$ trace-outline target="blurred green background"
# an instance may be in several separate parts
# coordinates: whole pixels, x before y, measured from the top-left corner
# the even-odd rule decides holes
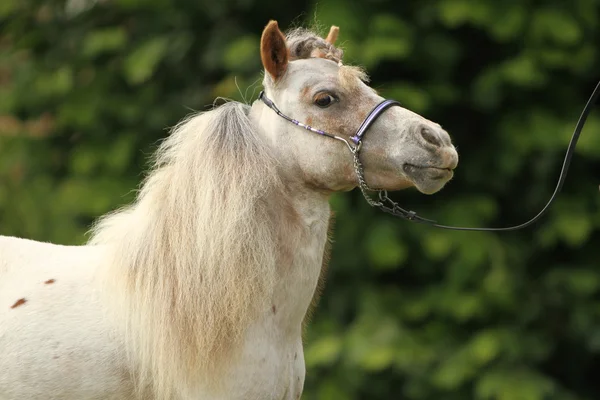
[[[260,89],[261,69],[258,48],[260,34],[268,19],[277,19],[282,28],[318,23],[324,34],[332,23],[341,26],[340,40],[347,63],[364,65],[371,73],[373,86],[385,96],[399,99],[407,107],[443,125],[450,132],[462,158],[454,179],[442,192],[428,197],[411,190],[394,194],[405,206],[449,224],[498,226],[521,222],[538,211],[551,193],[576,119],[600,74],[600,0],[412,0],[301,0],[277,3],[252,0],[80,0],[58,1],[0,0],[0,233],[66,244],[84,243],[89,225],[96,217],[132,200],[152,151],[173,125],[192,110],[206,110],[216,96],[254,100]],[[326,290],[306,337],[307,382],[303,399],[536,400],[559,399],[600,399],[600,233],[600,112],[593,113],[584,132],[563,192],[545,220],[524,231],[500,234],[448,232],[400,221],[372,210],[356,192],[335,196],[331,202],[337,213],[337,230]]]

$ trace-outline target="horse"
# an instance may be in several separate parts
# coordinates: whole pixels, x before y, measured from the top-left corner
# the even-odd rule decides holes
[[[191,115],[177,124],[158,148],[149,171],[133,203],[100,218],[91,229],[90,241],[83,246],[68,246],[0,236],[0,400],[36,400],[141,399],[288,400],[301,398],[305,376],[302,336],[308,313],[317,302],[324,280],[332,215],[328,200],[333,193],[353,190],[360,184],[348,140],[382,98],[368,84],[368,77],[362,69],[342,63],[343,50],[335,46],[339,28],[333,27],[325,39],[308,29],[296,28],[284,36],[276,21],[270,21],[261,34],[260,54],[264,71],[264,98],[249,105],[231,101],[207,111]],[[428,195],[438,191],[451,179],[459,158],[447,132],[440,125],[400,106],[388,108],[372,123],[361,145],[360,162],[368,186],[392,191],[413,187]]]

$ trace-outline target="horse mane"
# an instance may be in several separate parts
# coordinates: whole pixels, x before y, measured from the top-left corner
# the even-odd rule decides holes
[[[130,356],[139,369],[138,387],[144,390],[150,385],[157,399],[169,399],[177,395],[177,390],[195,384],[214,385],[238,352],[247,328],[268,308],[275,283],[278,245],[282,239],[273,199],[283,192],[275,159],[247,115],[250,107],[230,101],[213,110],[191,116],[178,124],[157,151],[154,164],[133,205],[102,218],[94,227],[90,244],[108,247],[104,278],[108,294],[115,302],[117,317],[122,318]]]

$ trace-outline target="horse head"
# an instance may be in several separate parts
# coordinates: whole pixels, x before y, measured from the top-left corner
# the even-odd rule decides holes
[[[439,125],[397,104],[384,110],[368,126],[360,141],[356,140],[356,133],[375,108],[385,100],[369,85],[366,73],[361,68],[344,65],[342,61],[343,51],[334,46],[339,31],[334,26],[325,40],[306,30],[293,30],[286,38],[275,21],[271,21],[263,31],[261,41],[261,57],[264,68],[264,101],[255,101],[251,114],[276,150],[281,161],[290,173],[289,178],[298,180],[324,191],[338,191],[351,190],[359,184],[355,161],[348,150],[360,145],[360,162],[364,168],[364,177],[368,187],[386,190],[398,190],[413,186],[423,193],[430,194],[439,191],[452,177],[458,162],[458,155],[447,132]],[[330,136],[341,140],[332,140],[323,136]],[[339,142],[344,140],[348,147]]]

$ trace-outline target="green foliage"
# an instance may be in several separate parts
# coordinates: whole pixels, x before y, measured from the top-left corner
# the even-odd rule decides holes
[[[544,1],[441,0],[392,2],[387,0],[337,0],[268,4],[251,0],[211,2],[184,0],[52,1],[0,0],[0,233],[63,243],[82,243],[93,219],[132,200],[149,157],[166,130],[192,110],[202,110],[218,96],[250,101],[256,98],[261,76],[258,46],[261,28],[273,17],[284,27],[318,19],[324,33],[330,24],[340,25],[346,63],[366,65],[376,89],[442,125],[451,133],[462,157],[454,180],[441,192],[429,197],[410,190],[394,195],[408,207],[449,224],[502,226],[522,221],[538,211],[552,191],[570,133],[600,71],[600,0]],[[600,366],[600,272],[597,265],[600,219],[600,197],[597,191],[600,150],[600,115],[592,115],[578,147],[565,190],[543,221],[523,232],[496,234],[441,231],[392,219],[369,208],[356,193],[335,195],[330,203],[337,212],[335,242],[326,290],[306,337],[307,378],[304,399],[587,400],[600,398],[600,386],[594,378]]]

